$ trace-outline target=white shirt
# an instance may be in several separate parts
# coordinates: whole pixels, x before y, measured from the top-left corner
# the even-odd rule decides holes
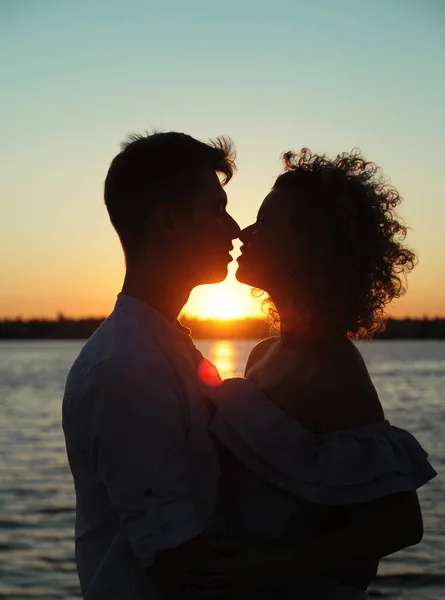
[[[210,416],[204,401],[206,391],[197,374],[197,362],[200,356],[185,328],[172,325],[158,312],[139,300],[120,293],[114,310],[88,341],[70,370],[63,400],[63,425],[69,462],[76,490],[76,561],[82,591],[89,599],[142,598],[156,597],[146,572],[160,550],[180,545],[211,527],[216,507],[219,478],[219,458],[207,431]]]

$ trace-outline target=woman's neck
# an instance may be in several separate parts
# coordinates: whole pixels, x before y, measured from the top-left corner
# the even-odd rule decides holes
[[[288,302],[284,303],[279,301],[274,303],[275,307],[279,315],[281,346],[287,348],[296,348],[307,347],[316,344],[338,342],[347,338],[346,333],[343,328],[336,327],[328,317],[321,317],[310,310],[300,307],[290,306]]]

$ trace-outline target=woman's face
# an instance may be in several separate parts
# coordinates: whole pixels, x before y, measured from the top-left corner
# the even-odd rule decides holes
[[[258,212],[257,221],[243,230],[239,236],[243,244],[241,248],[242,254],[237,260],[239,265],[236,275],[237,280],[246,284],[272,293],[278,285],[282,288],[284,283],[288,281],[295,258],[295,230],[293,224],[293,204],[295,200],[288,191],[281,189],[275,189],[266,196]]]

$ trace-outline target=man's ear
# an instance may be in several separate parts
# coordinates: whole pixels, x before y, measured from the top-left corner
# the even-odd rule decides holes
[[[177,220],[170,206],[163,204],[156,209],[152,214],[150,219],[153,226],[159,232],[163,232],[164,234],[173,233],[177,227]]]

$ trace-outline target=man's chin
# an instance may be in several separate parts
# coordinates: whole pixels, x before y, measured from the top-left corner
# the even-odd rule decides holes
[[[223,268],[221,267],[215,268],[201,276],[195,285],[197,286],[200,285],[215,284],[220,283],[226,279],[228,272],[227,264]]]

